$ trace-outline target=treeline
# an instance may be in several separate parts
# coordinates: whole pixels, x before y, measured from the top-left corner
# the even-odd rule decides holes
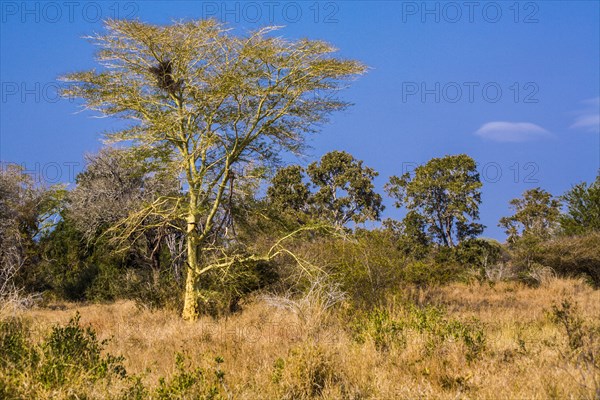
[[[324,299],[348,298],[358,305],[374,306],[390,293],[408,285],[425,286],[456,280],[478,280],[485,283],[515,278],[529,284],[539,284],[549,274],[583,277],[600,287],[600,176],[592,183],[579,183],[558,198],[538,187],[509,202],[514,213],[498,220],[509,236],[506,244],[479,237],[485,227],[479,223],[482,184],[474,160],[465,154],[435,158],[403,176],[391,176],[384,190],[406,214],[402,220],[385,219],[379,228],[365,229],[363,222],[381,220],[383,197],[374,190],[373,179],[379,174],[346,152],[332,151],[306,168],[296,165],[277,169],[265,183],[268,170],[240,171],[231,180],[231,189],[221,205],[214,234],[200,256],[203,272],[197,286],[200,311],[216,315],[237,310],[247,296],[258,291],[290,295],[321,291]],[[190,191],[182,185],[179,176],[150,162],[143,162],[129,149],[106,148],[90,158],[86,169],[77,176],[74,189],[41,186],[16,166],[7,168],[0,173],[0,287],[3,300],[30,301],[41,296],[43,300],[110,301],[121,298],[134,299],[145,306],[181,308],[188,265],[185,237],[186,220],[159,217],[173,215],[159,207],[186,202]]]

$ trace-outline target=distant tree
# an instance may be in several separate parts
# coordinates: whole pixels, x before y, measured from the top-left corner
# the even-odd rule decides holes
[[[305,175],[304,170],[301,166],[295,165],[290,166],[278,169],[271,181],[271,185],[267,188],[267,197],[272,205],[279,208],[284,211],[308,211],[308,207],[311,194],[310,189],[308,184],[304,182]]]
[[[474,271],[479,271],[480,279],[484,280],[488,278],[488,274],[490,267],[496,265],[500,259],[502,254],[503,247],[498,241],[491,239],[476,238],[463,241],[456,249],[455,258],[460,264],[470,266]]]
[[[310,182],[305,182],[305,170],[299,166],[290,166],[279,170],[271,181],[271,185],[267,191],[268,199],[272,205],[290,211],[301,212],[307,217],[324,221],[337,227],[341,227],[352,221],[356,223],[361,223],[370,220],[379,220],[381,212],[384,208],[381,196],[374,191],[373,179],[379,174],[371,168],[364,166],[362,161],[356,159],[345,151],[333,151],[324,155],[319,162],[311,163],[306,170]]]
[[[393,233],[398,247],[404,254],[413,256],[418,259],[423,258],[428,252],[431,243],[431,239],[427,232],[427,223],[424,217],[414,211],[409,211],[402,221],[398,221],[390,219],[386,219],[383,223],[384,228]]]
[[[77,228],[88,240],[92,240],[134,211],[138,210],[144,203],[151,202],[161,195],[176,194],[179,188],[177,178],[164,173],[156,173],[149,164],[137,159],[137,155],[128,149],[122,149],[107,147],[102,149],[96,154],[86,156],[87,164],[85,170],[76,176],[76,186],[68,195],[69,204],[68,209],[69,216]]]
[[[95,154],[87,157],[87,168],[76,177],[76,187],[67,195],[68,203],[66,217],[83,236],[89,244],[94,244],[101,236],[107,239],[116,232],[111,232],[110,228],[139,209],[161,197],[168,196],[175,197],[179,195],[179,180],[167,171],[161,170],[150,163],[138,159],[137,154],[126,148],[122,149],[107,147]],[[149,265],[152,269],[156,282],[161,269],[160,257],[169,237],[182,237],[174,226],[185,226],[184,220],[164,220],[150,217],[140,222],[143,229],[138,230],[139,234],[120,244],[129,254],[135,254],[142,265]],[[179,262],[178,254],[171,254],[174,265],[174,273],[177,275]]]
[[[523,237],[529,237],[542,240],[550,238],[555,232],[558,225],[558,221],[560,213],[560,202],[549,193],[541,188],[534,188],[523,193],[522,198],[514,199],[510,201],[510,205],[514,212],[513,216],[500,218],[499,226],[504,228],[507,235],[509,243],[513,243]]]
[[[379,220],[381,211],[385,208],[382,204],[382,197],[374,191],[373,179],[378,175],[377,171],[363,165],[363,161],[356,159],[347,152],[339,151],[333,151],[324,155],[319,162],[314,162],[308,166],[307,173],[313,185],[317,188],[317,192],[313,194],[312,206],[318,216],[337,226],[343,226],[350,221],[357,223],[362,223],[369,220]]]
[[[595,231],[600,231],[600,172],[592,184],[581,183],[574,186],[561,197],[567,208],[567,212],[560,217],[560,224],[562,233],[566,235],[577,235]]]
[[[268,167],[276,163],[282,151],[301,152],[306,133],[312,132],[333,112],[344,109],[349,104],[336,98],[336,92],[346,86],[345,82],[364,72],[366,68],[357,61],[333,57],[334,47],[322,41],[304,39],[289,41],[271,34],[275,28],[265,28],[241,37],[215,20],[186,21],[160,26],[125,20],[109,20],[106,24],[108,33],[95,35],[91,39],[99,47],[98,60],[103,68],[68,75],[65,79],[69,84],[63,94],[85,99],[85,107],[107,116],[119,117],[131,121],[133,125],[109,136],[112,141],[125,141],[140,151],[140,157],[161,159],[182,177],[185,201],[178,197],[161,197],[122,221],[126,234],[134,235],[144,219],[157,217],[166,220],[184,220],[188,267],[184,296],[183,319],[197,319],[199,299],[198,285],[201,275],[215,269],[225,270],[246,257],[240,254],[230,256],[218,242],[231,215],[224,208],[251,167]]]
[[[474,160],[466,155],[462,154],[432,159],[426,164],[416,168],[412,177],[410,173],[406,173],[400,177],[392,176],[385,188],[388,194],[395,199],[396,208],[404,206],[413,214],[409,214],[412,220],[418,215],[427,226],[427,230],[431,239],[445,246],[454,247],[461,241],[479,235],[483,230],[484,226],[476,222],[479,217],[479,205],[481,201],[481,184]],[[413,221],[407,221],[407,224],[414,225]]]
[[[34,177],[23,172],[21,167],[14,165],[8,165],[0,170],[0,300],[15,293],[23,288],[17,282],[18,278],[24,279],[24,275],[31,272],[31,268],[35,266],[39,258],[39,253],[37,247],[38,239],[54,225],[54,217],[60,210],[65,191],[62,186],[47,187],[35,181]]]

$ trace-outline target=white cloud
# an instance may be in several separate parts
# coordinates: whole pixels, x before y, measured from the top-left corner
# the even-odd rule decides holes
[[[600,96],[595,98],[589,99],[581,102],[586,105],[586,108],[578,112],[574,122],[569,128],[583,130],[596,133],[600,132]]]
[[[538,125],[527,122],[515,122],[496,121],[492,122],[489,122],[481,126],[474,134],[486,139],[498,142],[523,142],[537,140],[552,137],[552,134]]]

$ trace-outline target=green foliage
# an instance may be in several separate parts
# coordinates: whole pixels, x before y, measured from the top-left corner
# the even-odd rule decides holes
[[[408,337],[415,333],[425,335],[425,350],[430,354],[445,344],[459,340],[465,348],[465,357],[468,362],[475,361],[481,357],[486,347],[486,339],[483,325],[477,320],[462,321],[448,317],[446,312],[441,308],[433,306],[419,307],[408,303],[393,315],[390,311],[384,308],[377,308],[355,317],[350,329],[353,337],[357,342],[362,343],[371,340],[378,351],[388,351],[392,349],[402,350],[406,349]]]
[[[485,273],[487,269],[500,261],[503,249],[500,243],[494,240],[478,239],[470,239],[462,242],[455,248],[455,257],[458,263],[466,266],[472,270],[479,272],[481,280],[485,279]]]
[[[222,373],[219,369],[214,371],[212,376],[206,371],[200,368],[197,368],[191,371],[185,366],[185,356],[179,352],[176,356],[176,371],[168,380],[164,378],[160,378],[158,387],[154,398],[162,400],[166,400],[192,398],[202,400],[210,400],[225,399],[221,394],[220,381],[223,377]],[[220,363],[218,358],[216,363]]]
[[[406,347],[405,326],[402,322],[393,319],[388,310],[383,308],[378,308],[366,313],[365,317],[355,319],[351,327],[353,339],[359,343],[364,343],[368,341],[372,341],[377,351],[389,351],[392,347],[402,349]]]
[[[277,207],[284,211],[300,212],[301,211],[307,212],[311,195],[309,185],[303,181],[304,177],[304,170],[301,166],[293,165],[278,169],[271,181],[271,185],[267,188],[267,196],[273,207]]]
[[[91,327],[84,328],[79,324],[80,316],[78,312],[65,327],[55,326],[41,347],[43,354],[43,362],[38,368],[40,381],[49,387],[55,387],[68,383],[72,377],[84,375],[91,380],[114,376],[122,378],[126,377],[126,371],[122,364],[124,357],[115,357],[109,354],[104,357],[100,354],[107,342],[105,341],[99,342],[94,331]]]
[[[379,220],[380,214],[384,207],[382,203],[382,197],[374,191],[373,179],[379,174],[371,168],[364,166],[362,161],[356,159],[345,151],[333,151],[324,155],[319,162],[311,163],[305,170],[299,166],[291,166],[280,169],[273,178],[267,192],[268,201],[272,207],[280,208],[284,212],[292,213],[301,223],[311,219],[325,221],[335,226],[344,226],[351,221],[355,223],[361,223],[371,220]],[[311,183],[304,182],[305,171]]]
[[[465,279],[469,270],[457,260],[458,249],[445,247],[424,247],[420,256],[406,251],[406,242],[390,229],[378,229],[374,230],[358,229],[353,235],[342,238],[331,237],[310,241],[304,241],[292,250],[311,264],[319,266],[335,282],[339,285],[339,289],[346,293],[348,299],[359,308],[370,309],[385,303],[387,295],[398,293],[410,286],[428,287]],[[484,256],[481,251],[472,250],[471,257]],[[302,289],[301,284],[292,289]],[[292,277],[286,280],[298,281]]]
[[[464,268],[452,261],[451,256],[444,256],[439,259],[432,259],[416,260],[408,262],[402,271],[402,282],[413,284],[419,287],[425,287],[443,284],[453,281],[459,280],[464,272]],[[439,257],[440,252],[436,252],[435,257]]]
[[[273,369],[272,382],[276,384],[280,383],[283,377],[283,373],[285,366],[285,362],[286,361],[281,358],[277,358],[273,364]]]
[[[444,245],[452,247],[464,239],[475,237],[483,231],[483,226],[475,222],[479,217],[479,205],[481,201],[481,184],[474,160],[465,154],[430,159],[427,163],[416,168],[412,177],[408,172],[400,177],[392,176],[385,188],[389,195],[394,198],[396,207],[405,206],[408,210],[418,214],[426,224],[431,240],[435,240]],[[414,221],[405,223],[414,226]],[[410,218],[415,219],[413,214]]]
[[[351,155],[342,151],[333,151],[324,155],[319,163],[315,162],[308,166],[307,173],[313,185],[318,189],[313,198],[313,205],[316,214],[335,225],[342,226],[350,221],[361,223],[370,220],[379,220],[380,212],[384,209],[381,196],[374,192],[373,179],[379,174],[371,168],[364,166],[362,161],[356,159]]]
[[[432,244],[430,238],[426,232],[426,220],[421,215],[414,211],[409,211],[403,220],[399,222],[391,219],[387,219],[383,221],[383,227],[393,235],[398,249],[405,255],[417,260],[422,259],[430,253]]]
[[[12,319],[0,321],[0,349],[3,355],[1,363],[2,369],[0,373],[0,395],[10,394],[10,398],[33,398],[43,391],[57,391],[68,387],[71,392],[85,393],[89,388],[85,387],[100,381],[108,385],[113,378],[124,379],[127,375],[123,364],[124,358],[102,353],[107,341],[99,342],[94,331],[90,327],[84,328],[79,323],[80,315],[76,314],[65,326],[54,326],[48,336],[40,343],[35,343],[30,339],[29,328],[23,321]]]
[[[0,321],[0,354],[3,354],[0,358],[0,367],[4,369],[11,368],[24,364],[30,355],[30,349],[28,348],[29,330],[24,321],[16,318],[11,318],[9,319]]]
[[[27,174],[22,167],[10,164],[1,164],[0,169],[0,302],[24,290],[33,291],[40,289],[40,285],[37,268],[41,253],[39,239],[50,231],[54,224],[54,216],[62,209],[65,190],[62,186],[47,187],[42,183],[38,182],[31,174]]]
[[[97,273],[97,268],[89,261],[92,257],[92,249],[82,241],[80,232],[76,229],[71,220],[63,217],[52,232],[44,237],[41,242],[43,249],[44,260],[40,266],[43,273],[45,286],[56,295],[68,300],[82,300],[85,296],[85,292],[92,283]]]
[[[176,372],[168,379],[160,378],[159,383],[154,396],[150,397],[161,400],[184,399],[192,398],[202,400],[221,400],[230,397],[227,387],[224,380],[225,374],[219,366],[225,361],[219,356],[214,359],[215,366],[212,370],[208,369],[198,368],[191,370],[185,365],[185,356],[179,352],[176,356]]]
[[[503,227],[508,236],[508,243],[515,243],[519,238],[529,236],[536,238],[545,239],[549,238],[554,234],[558,224],[558,220],[560,213],[560,202],[549,193],[539,187],[525,191],[522,197],[510,201],[511,208],[515,211],[513,216],[500,218],[499,226]]]
[[[567,212],[560,217],[561,233],[565,235],[577,235],[595,231],[600,231],[600,172],[592,184],[581,183],[574,186],[561,197],[567,208]]]
[[[583,340],[584,336],[583,327],[583,321],[578,314],[577,304],[572,303],[569,299],[563,299],[560,305],[554,304],[549,315],[552,322],[559,325],[564,329],[567,336],[569,348],[574,351],[580,349],[583,345]]]
[[[244,297],[253,292],[269,286],[276,282],[278,278],[276,266],[273,262],[259,261],[234,262],[226,272],[216,270],[208,272],[205,277],[199,285],[200,297],[200,304],[205,313],[214,317],[217,317],[239,311]]]
[[[43,259],[39,267],[42,284],[40,288],[50,291],[53,296],[66,300],[77,301],[83,300],[100,302],[126,298],[135,300],[141,305],[152,308],[163,307],[180,308],[182,283],[173,273],[171,256],[164,245],[155,258],[159,258],[158,269],[150,267],[147,257],[141,256],[140,249],[132,249],[125,254],[119,253],[115,247],[98,238],[90,242],[82,238],[82,234],[76,227],[72,219],[67,213],[53,231],[42,239]]]
[[[368,307],[378,304],[385,298],[387,292],[395,288],[401,282],[404,265],[404,256],[396,249],[393,236],[384,231],[377,231],[358,230],[355,236],[350,240],[337,239],[333,238],[316,241],[305,246],[304,252],[307,254],[307,258],[316,265],[323,265],[334,281],[340,283],[340,289],[348,294],[349,299],[353,302]]]

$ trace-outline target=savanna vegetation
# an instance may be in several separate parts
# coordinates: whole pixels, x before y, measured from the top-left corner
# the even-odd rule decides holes
[[[135,21],[108,20],[105,33],[90,38],[98,47],[99,69],[66,75],[65,95],[80,98],[85,109],[129,122],[126,129],[108,134],[108,145],[92,156],[72,187],[46,186],[12,165],[0,173],[0,398],[235,399],[555,398],[600,399],[600,175],[592,183],[578,183],[559,197],[537,187],[510,202],[513,213],[498,220],[507,233],[506,244],[480,237],[485,228],[479,221],[482,185],[475,161],[465,153],[435,158],[408,173],[389,177],[383,193],[378,193],[373,182],[379,173],[345,151],[333,151],[306,166],[282,163],[282,155],[303,153],[309,136],[334,112],[350,105],[338,97],[339,90],[367,69],[359,62],[336,57],[331,44],[311,40],[287,41],[266,28],[241,37],[211,19],[155,26]],[[384,195],[405,212],[403,220],[382,219]]]

